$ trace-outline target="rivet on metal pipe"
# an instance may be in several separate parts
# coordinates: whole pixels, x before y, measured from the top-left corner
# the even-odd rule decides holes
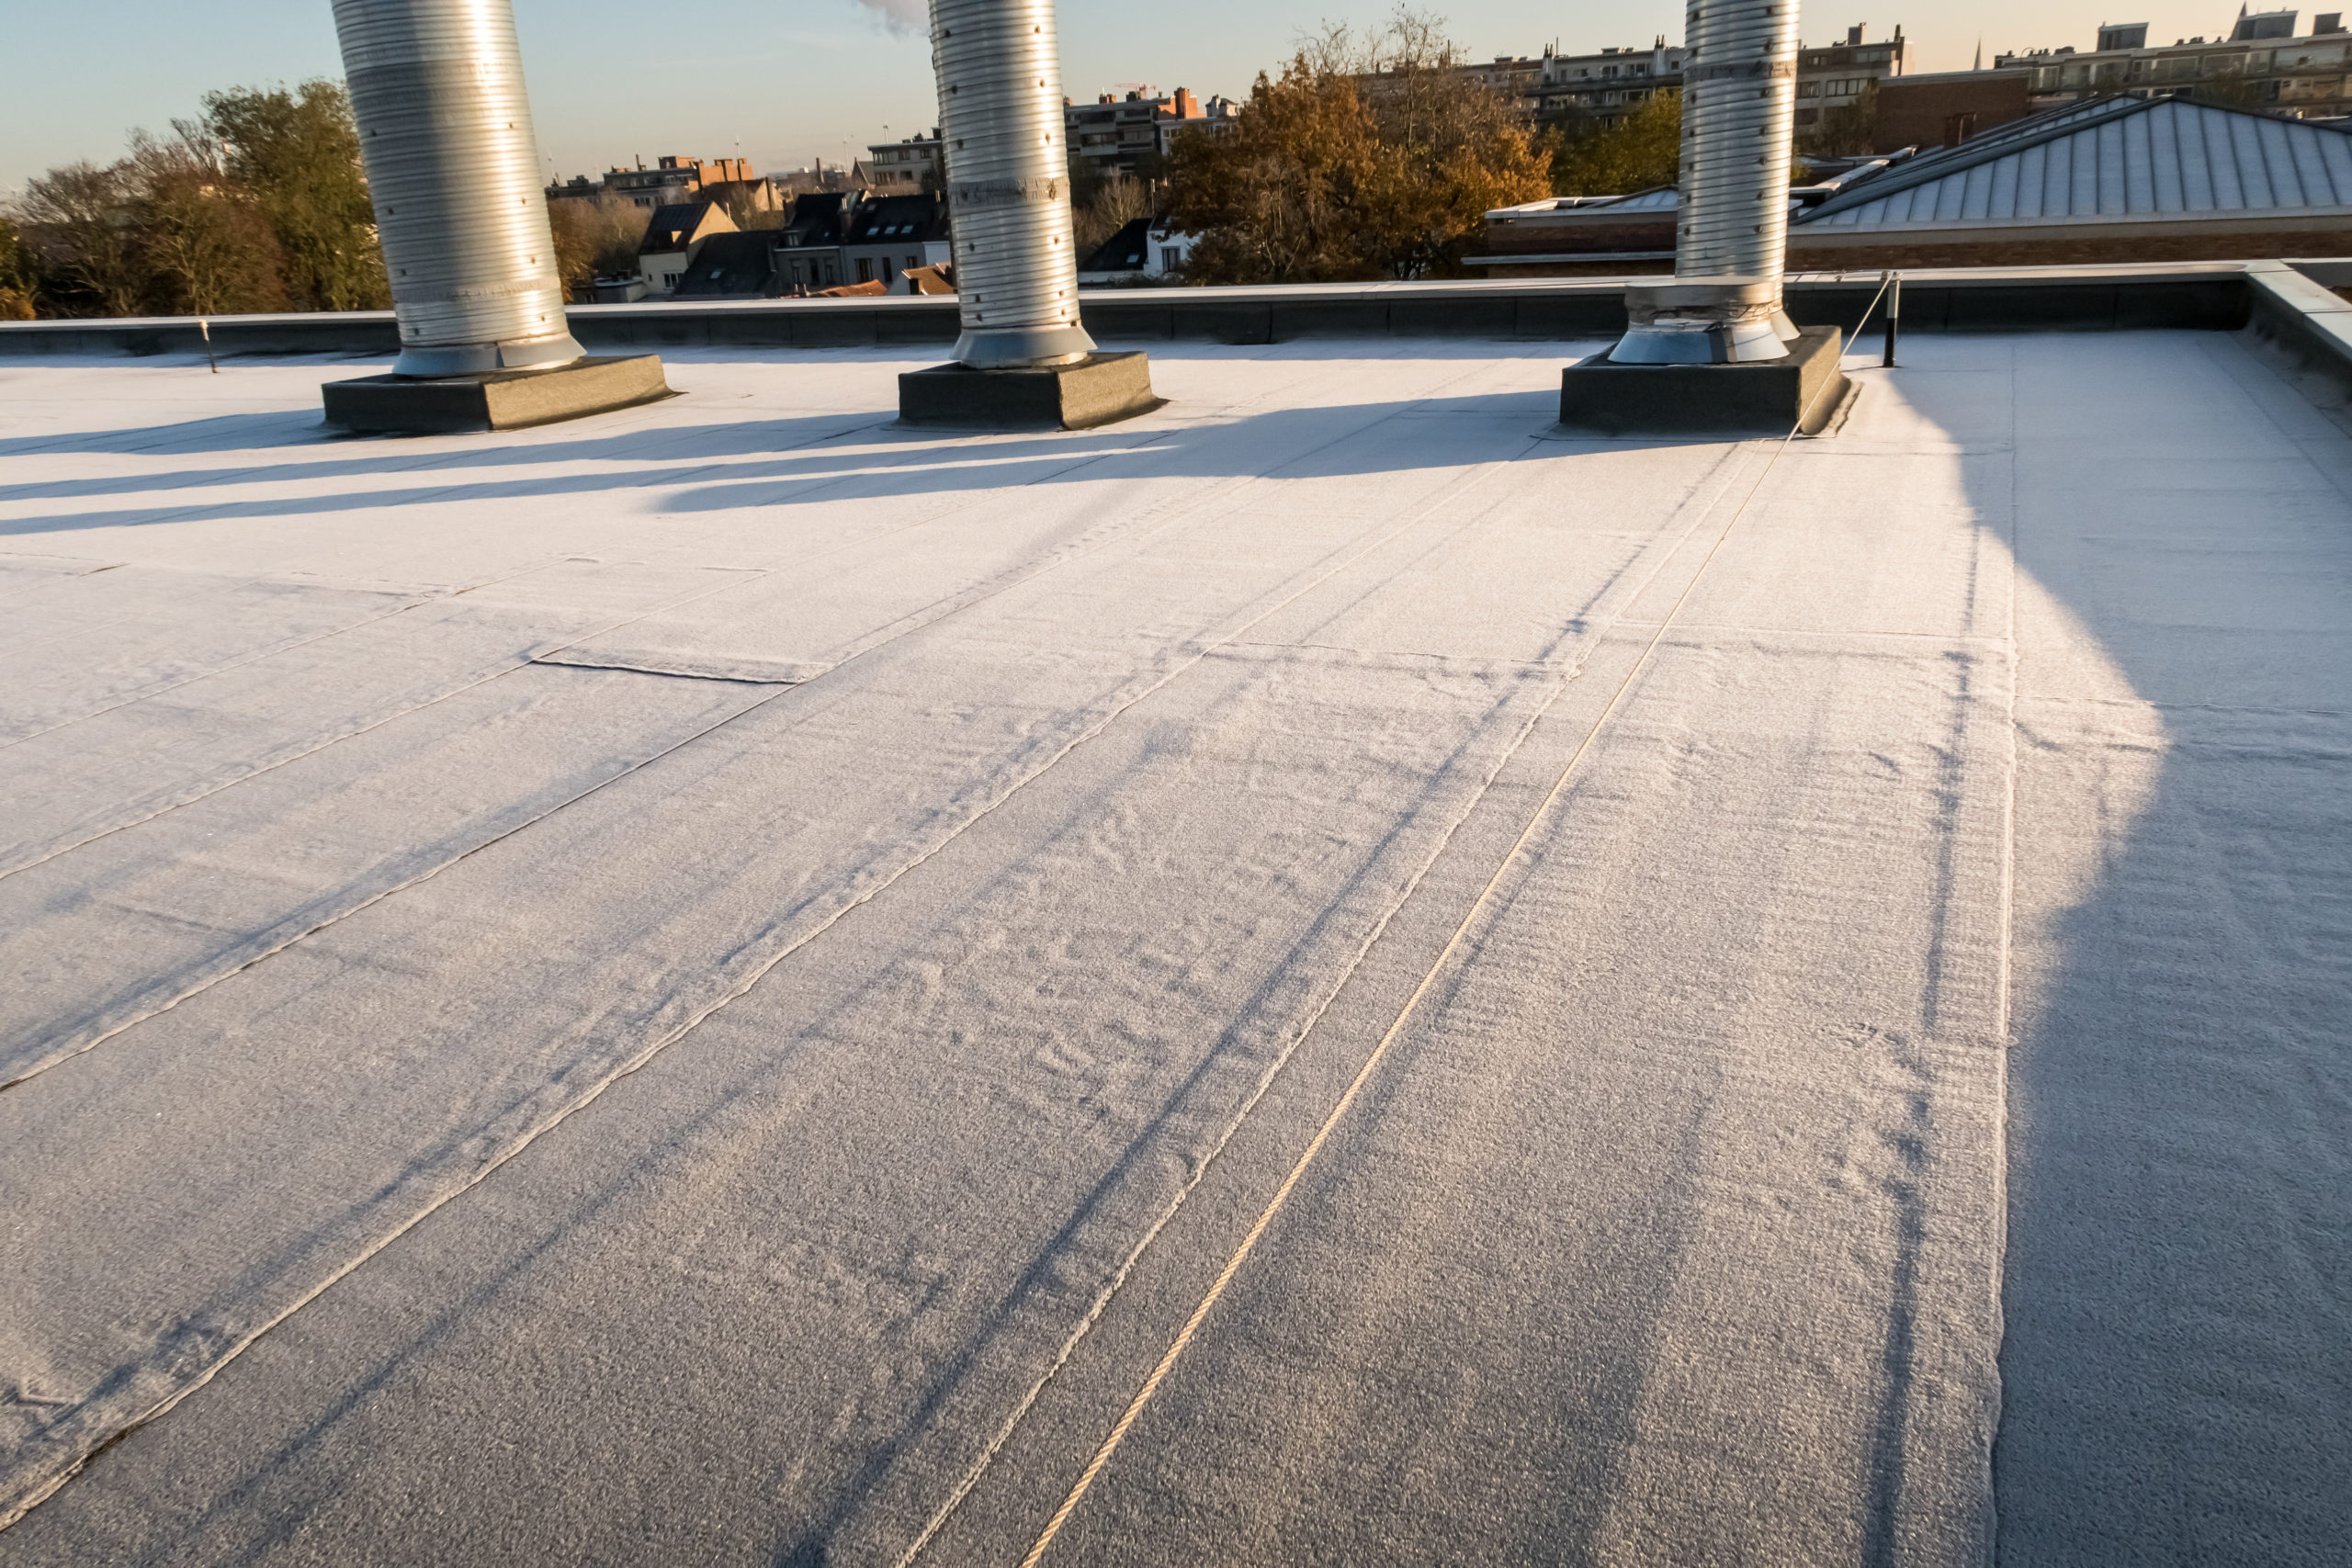
[[[1061,82],[1051,0],[932,0],[933,42],[945,160],[961,329],[954,358],[975,369],[1062,364],[1083,360],[1096,346],[1080,321]]]
[[[334,0],[335,20],[397,318],[401,349],[394,375],[434,376],[560,366],[583,356],[569,330],[509,0]]]
[[[1696,0],[1689,8],[1675,277],[1671,285],[1634,285],[1627,292],[1629,329],[1609,357],[1616,363],[1721,363],[1784,358],[1798,333],[1781,308],[1798,38],[1798,9],[1794,0]]]

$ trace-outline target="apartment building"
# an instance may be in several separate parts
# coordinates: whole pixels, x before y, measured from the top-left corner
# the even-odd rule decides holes
[[[928,135],[868,145],[866,157],[854,166],[852,183],[879,197],[939,193],[944,190],[945,177],[944,148],[940,129],[933,128]]]
[[[1123,95],[1102,94],[1091,104],[1065,103],[1065,128],[1072,155],[1103,175],[1153,173],[1173,147],[1176,137],[1190,130],[1222,135],[1237,125],[1241,105],[1220,96],[1204,99],[1181,85],[1171,96],[1160,96],[1150,88],[1132,89]]]
[[[2342,13],[2317,13],[2308,34],[2296,33],[2299,13],[2290,10],[2251,13],[2243,9],[2226,37],[2177,39],[2172,45],[2149,46],[2145,23],[2110,25],[2098,29],[2096,48],[2083,52],[2070,47],[1997,55],[1995,65],[2029,70],[2030,100],[2039,110],[2106,96],[2153,97],[2191,96],[2293,118],[2332,118],[2352,114],[2352,93],[2347,93],[2347,73],[2352,71],[2352,35],[2344,28]]]

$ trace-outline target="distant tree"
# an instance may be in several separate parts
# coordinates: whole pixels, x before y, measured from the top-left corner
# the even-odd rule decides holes
[[[1074,209],[1090,202],[1106,178],[1095,162],[1073,151],[1069,155],[1066,166],[1068,196]]]
[[[126,161],[103,166],[79,161],[30,179],[15,210],[41,280],[41,298],[49,314],[124,316],[140,313],[148,286],[136,246],[131,165]]]
[[[0,277],[0,311],[20,311],[27,297],[42,314],[120,316],[153,311],[203,314],[283,309],[345,310],[384,306],[389,295],[347,96],[336,83],[311,82],[293,91],[246,89],[207,95],[201,121],[175,121],[170,139],[134,131],[129,156],[106,166],[85,162],[49,171],[32,181],[9,213],[17,257],[11,277]]]
[[[725,182],[712,197],[740,231],[781,229],[788,220],[789,196],[770,198],[781,202],[780,206],[760,207],[757,203],[760,197],[754,194],[753,182]],[[639,226],[640,232],[645,225],[640,220]]]
[[[1801,139],[1804,152],[1817,157],[1849,157],[1868,154],[1875,149],[1878,90],[1874,82],[1867,85],[1854,103],[1826,107],[1815,130]]]
[[[198,315],[283,310],[287,303],[280,245],[252,192],[227,175],[219,147],[196,125],[179,122],[175,138],[166,141],[135,131],[128,164],[132,173],[133,244],[146,279],[147,307],[164,312]]]
[[[252,191],[285,256],[286,290],[296,309],[341,310],[384,308],[390,300],[348,95],[338,83],[314,79],[292,90],[236,88],[205,95],[203,130],[220,143],[227,171]]]
[[[1676,184],[1679,176],[1682,114],[1679,92],[1663,90],[1653,93],[1613,126],[1603,127],[1590,122],[1568,121],[1546,130],[1542,145],[1550,162],[1553,195],[1574,197],[1619,195]]]
[[[1380,146],[1371,109],[1347,76],[1317,69],[1301,52],[1274,80],[1261,73],[1235,130],[1225,135],[1188,134],[1176,138],[1171,150],[1168,216],[1172,223],[1199,236],[1184,272],[1190,280],[1209,283],[1310,283],[1378,276],[1364,211],[1368,192],[1388,182],[1379,165],[1396,156]]]
[[[0,214],[0,320],[29,320],[35,318],[39,282],[31,254],[13,220]]]
[[[2276,85],[2248,76],[2241,70],[2227,70],[2214,76],[2203,79],[2188,88],[2186,95],[2191,101],[2219,107],[2248,110],[2260,110],[2267,106],[2267,88]]]
[[[577,299],[589,292],[596,276],[633,274],[650,216],[627,197],[605,191],[593,199],[568,197],[549,202],[549,213],[559,272],[568,295]]]
[[[1482,239],[1484,212],[1545,194],[1549,172],[1514,104],[1459,68],[1462,55],[1437,17],[1399,7],[1383,31],[1363,36],[1336,24],[1304,40],[1277,80],[1260,74],[1244,114],[1230,133],[1180,135],[1170,155],[1167,209],[1170,221],[1199,235],[1186,276],[1202,282],[1315,281],[1377,277],[1409,278],[1456,274],[1466,249]]]
[[[1379,264],[1384,274],[1402,278],[1460,273],[1462,254],[1483,240],[1486,211],[1547,195],[1550,171],[1514,98],[1493,90],[1464,69],[1465,51],[1449,37],[1444,18],[1399,5],[1382,31],[1369,36],[1357,56],[1358,80],[1373,82],[1368,96],[1379,143],[1398,156],[1383,166],[1388,181],[1378,188]]]
[[[1150,188],[1143,180],[1122,173],[1094,179],[1084,200],[1073,200],[1073,250],[1080,263],[1133,220],[1154,216]]]

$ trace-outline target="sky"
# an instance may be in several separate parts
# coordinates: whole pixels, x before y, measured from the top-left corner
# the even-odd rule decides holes
[[[540,147],[549,169],[567,176],[668,152],[707,158],[741,152],[763,171],[844,158],[871,141],[928,129],[935,112],[921,0],[703,0],[676,13],[621,0],[514,0]],[[119,157],[132,127],[164,130],[174,118],[193,116],[204,91],[340,74],[330,0],[74,0],[72,27],[5,27],[10,43],[0,92],[0,194],[19,190],[27,177],[63,163]],[[1141,84],[1238,96],[1321,18],[1375,23],[1389,6],[1364,0],[1059,0],[1065,90],[1078,99]],[[1980,38],[1986,52],[2090,44],[2101,20],[2149,21],[2152,40],[2225,33],[2237,6],[2214,1],[2113,8],[2114,0],[1949,0],[1880,8],[1858,0],[1833,13],[1815,1],[1803,26],[1807,42],[1830,41],[1859,22],[1876,39],[1903,25],[1913,71],[1965,69]],[[1679,39],[1684,0],[1425,0],[1476,57],[1649,44],[1660,32]],[[5,17],[31,0],[0,0]]]

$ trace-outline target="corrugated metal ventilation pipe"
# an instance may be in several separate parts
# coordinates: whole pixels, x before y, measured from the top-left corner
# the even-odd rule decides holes
[[[932,28],[961,324],[955,359],[979,369],[1082,360],[1096,347],[1080,321],[1068,178],[1069,159],[1053,9],[1049,0],[931,0]]]
[[[509,0],[334,0],[334,16],[399,326],[401,350],[394,374],[426,376],[563,365],[583,353],[569,332]]]
[[[1609,357],[1618,363],[1719,363],[1783,358],[1797,334],[1781,308],[1799,29],[1796,0],[1694,0],[1688,9],[1677,250],[1674,283],[1632,286],[1627,292],[1629,329]]]

